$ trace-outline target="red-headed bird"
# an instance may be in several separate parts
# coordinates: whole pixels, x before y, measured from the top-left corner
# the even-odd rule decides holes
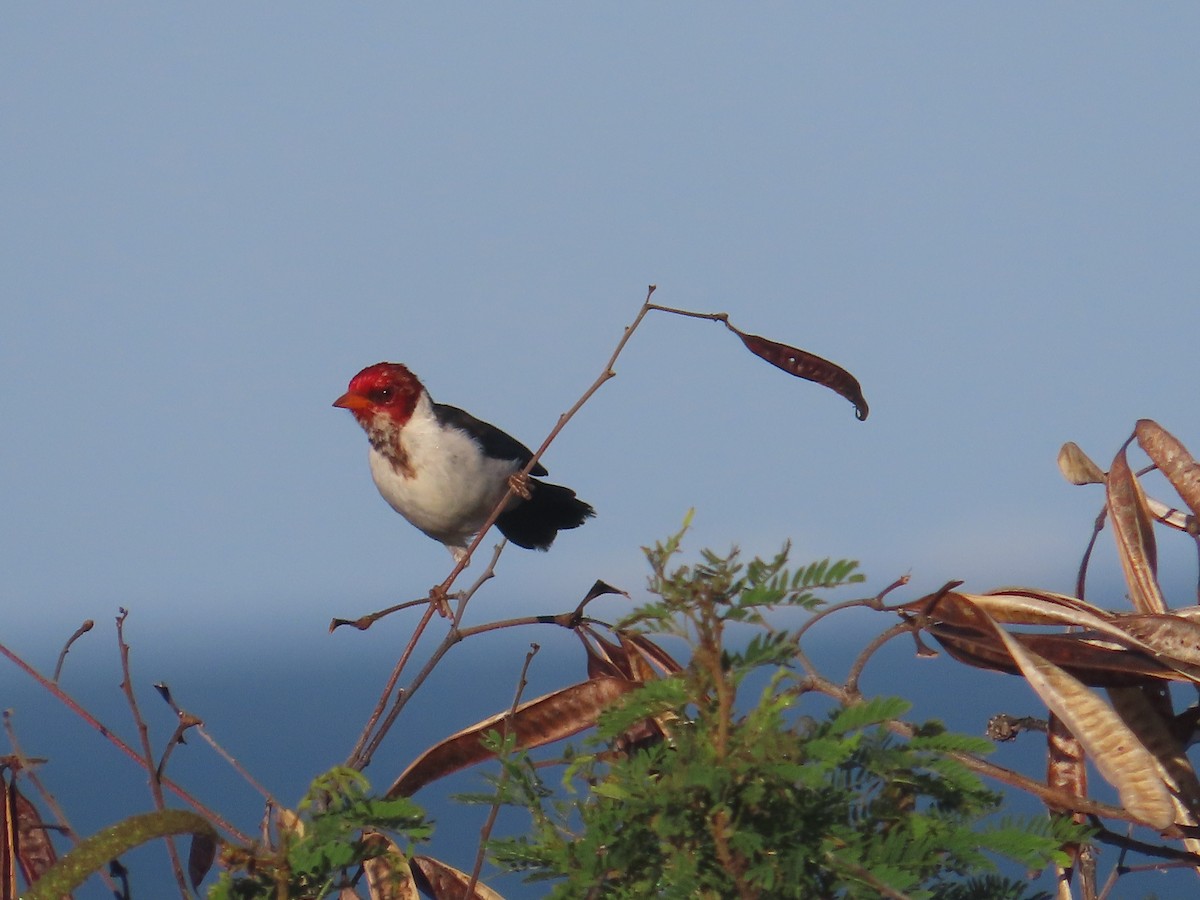
[[[365,368],[351,380],[347,391],[332,404],[350,411],[367,434],[370,443],[369,464],[376,487],[390,506],[416,527],[445,546],[460,561],[475,534],[510,486],[510,480],[533,458],[530,450],[508,434],[456,407],[434,402],[418,378],[403,364],[382,362]],[[495,525],[510,542],[529,549],[547,550],[560,530],[576,528],[595,513],[592,506],[578,499],[571,489],[530,478],[520,483]],[[539,462],[529,473],[537,477],[548,473]]]

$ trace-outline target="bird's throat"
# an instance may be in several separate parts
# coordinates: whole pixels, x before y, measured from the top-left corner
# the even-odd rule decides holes
[[[373,448],[390,463],[392,468],[398,476],[407,479],[415,477],[416,473],[408,454],[404,449],[394,432],[371,429],[368,433],[369,440]]]

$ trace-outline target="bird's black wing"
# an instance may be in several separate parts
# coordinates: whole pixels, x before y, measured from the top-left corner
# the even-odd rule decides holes
[[[533,454],[526,446],[498,428],[475,417],[461,409],[446,404],[434,403],[433,408],[435,416],[442,425],[457,428],[465,432],[479,442],[487,455],[501,459],[517,460],[523,465],[529,461]],[[539,462],[530,472],[535,476],[543,476],[549,473]]]

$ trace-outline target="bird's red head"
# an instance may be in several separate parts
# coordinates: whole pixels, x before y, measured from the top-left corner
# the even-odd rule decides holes
[[[346,393],[333,402],[333,406],[348,409],[365,428],[380,414],[390,417],[396,425],[403,426],[410,418],[423,390],[423,386],[405,365],[395,363],[381,362],[363,369],[351,379]]]

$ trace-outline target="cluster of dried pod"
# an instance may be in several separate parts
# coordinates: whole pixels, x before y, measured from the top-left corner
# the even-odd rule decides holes
[[[1200,466],[1178,440],[1152,420],[1142,419],[1105,472],[1070,442],[1059,453],[1060,470],[1072,484],[1104,484],[1106,495],[1105,510],[1097,522],[1097,534],[1107,518],[1114,535],[1133,611],[1115,611],[1081,600],[1091,546],[1084,558],[1076,597],[1032,589],[1007,589],[985,594],[961,593],[955,584],[905,605],[900,613],[939,642],[955,658],[967,664],[1023,676],[1050,711],[1049,785],[1081,798],[1086,796],[1085,757],[1115,789],[1130,819],[1182,840],[1188,852],[1200,854],[1195,828],[1200,821],[1200,781],[1185,751],[1195,735],[1200,711],[1196,705],[1177,714],[1168,688],[1171,682],[1200,684],[1200,606],[1168,607],[1158,580],[1155,526],[1171,528],[1196,539],[1200,531]],[[1134,440],[1162,474],[1183,502],[1180,508],[1149,497],[1126,455]]]

